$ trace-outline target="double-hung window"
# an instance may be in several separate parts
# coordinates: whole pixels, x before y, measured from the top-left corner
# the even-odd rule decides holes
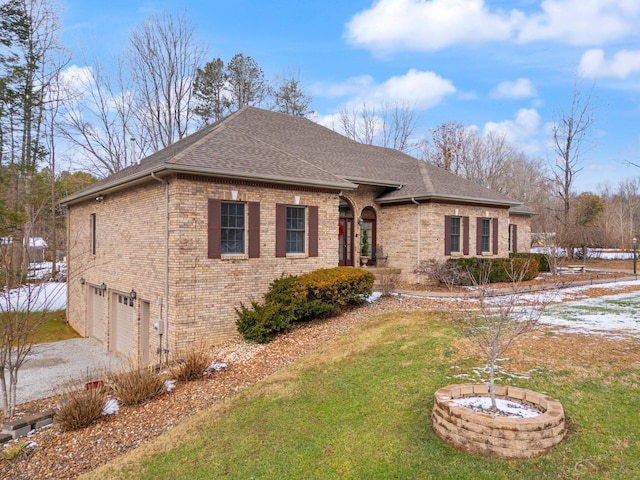
[[[276,206],[276,240],[275,251],[276,257],[280,258],[290,256],[295,258],[318,257],[318,207],[314,205],[295,205],[279,203]]]
[[[287,206],[286,213],[286,253],[305,253],[305,214],[306,208],[297,206]]]
[[[248,258],[260,258],[260,202],[248,202],[232,201],[210,198],[208,202],[208,223],[207,227],[208,241],[208,258],[218,259],[227,257],[237,260],[240,256]]]
[[[460,246],[461,224],[460,217],[451,217],[451,223],[450,244],[452,253],[460,253]]]
[[[245,254],[245,204],[237,202],[221,202],[221,254]]]
[[[491,237],[491,218],[482,218],[481,221],[481,248],[482,252],[491,252],[491,245],[490,241]]]

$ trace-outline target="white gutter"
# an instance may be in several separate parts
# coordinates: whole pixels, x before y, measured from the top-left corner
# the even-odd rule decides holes
[[[417,205],[417,267],[420,268],[421,258],[421,204],[416,201],[414,197],[411,197],[411,202]],[[417,275],[417,283],[420,284],[420,272]]]
[[[167,181],[156,176],[155,172],[151,172],[151,178],[165,184],[165,251],[164,294],[164,314],[163,331],[159,330],[160,338],[160,363],[162,366],[162,356],[163,352],[162,341],[162,336],[164,332],[165,343],[164,353],[168,352],[168,338],[169,316],[169,304],[168,300],[169,294],[169,215],[169,184]]]

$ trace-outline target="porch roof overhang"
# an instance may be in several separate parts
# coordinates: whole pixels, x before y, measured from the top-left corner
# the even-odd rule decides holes
[[[344,176],[345,180],[360,185],[366,185],[383,187],[388,188],[399,189],[405,186],[406,182],[405,183],[397,181],[383,181],[378,179],[360,178],[361,177]]]
[[[460,203],[482,205],[488,205],[499,206],[509,208],[516,206],[521,205],[521,202],[506,200],[501,200],[488,198],[472,197],[467,197],[455,195],[437,194],[422,194],[424,195],[396,196],[391,199],[379,198],[374,201],[381,205],[389,205],[401,203],[407,203],[440,201],[447,203]]]

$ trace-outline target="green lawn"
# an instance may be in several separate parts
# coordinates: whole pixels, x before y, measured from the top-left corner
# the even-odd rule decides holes
[[[71,327],[66,322],[66,313],[63,309],[59,311],[46,312],[43,322],[34,338],[34,343],[48,343],[75,338],[80,338],[80,335]]]
[[[448,384],[461,382],[452,377],[452,372],[467,371],[484,363],[478,358],[456,360],[459,335],[451,326],[439,320],[437,313],[418,312],[383,315],[249,389],[233,396],[198,414],[151,443],[91,474],[89,478],[155,479],[159,478],[224,479],[477,479],[585,478],[620,479],[640,478],[640,402],[638,369],[601,373],[597,367],[588,381],[576,379],[566,372],[543,370],[528,380],[514,380],[513,384],[550,394],[563,402],[571,433],[552,453],[537,459],[506,461],[467,455],[445,445],[431,432],[430,419],[434,391]]]
[[[44,313],[44,318],[37,318],[37,322],[41,322],[35,334],[31,340],[33,344],[48,343],[75,338],[80,338],[80,335],[71,327],[66,322],[66,313],[63,309],[59,311],[53,311]],[[0,323],[2,320],[2,315],[9,315],[3,312],[0,316]],[[35,315],[42,315],[38,311]]]

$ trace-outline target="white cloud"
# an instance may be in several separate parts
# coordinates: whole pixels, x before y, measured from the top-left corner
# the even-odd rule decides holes
[[[392,77],[369,93],[370,96],[377,101],[373,103],[381,103],[385,101],[398,102],[405,102],[419,109],[424,109],[433,107],[441,102],[446,95],[455,93],[456,89],[450,81],[432,72],[422,71],[411,69],[405,75]]]
[[[640,19],[640,3],[636,0],[542,0],[541,5],[541,12],[525,18],[519,28],[518,41],[523,42],[546,40],[553,40],[575,45],[593,45],[611,41],[630,35],[637,35],[637,24]]]
[[[605,59],[605,52],[601,49],[592,49],[585,52],[582,57],[580,63],[579,70],[584,76],[592,78],[600,77],[604,77],[620,79],[625,79],[634,74],[640,73],[640,50],[633,51],[627,50],[618,51],[611,60]]]
[[[379,0],[371,7],[356,14],[346,25],[346,37],[353,43],[378,52],[385,52],[397,50],[414,50],[431,51],[443,49],[453,45],[475,44],[511,40],[523,43],[538,41],[554,41],[576,45],[595,45],[637,34],[637,25],[640,21],[640,1],[633,0],[543,0],[536,11],[506,10],[491,7],[483,0]]]
[[[491,94],[492,98],[505,99],[519,99],[533,97],[537,96],[537,93],[533,85],[529,79],[524,78],[520,78],[514,81],[506,81],[502,82],[495,87]]]
[[[93,78],[93,67],[85,66],[80,67],[74,64],[62,71],[60,75],[60,84],[69,89],[72,92],[81,92],[86,89],[87,85],[91,85]]]
[[[482,0],[379,0],[374,6],[355,15],[346,26],[347,30],[346,35],[349,40],[356,44],[383,51],[401,49],[438,50],[454,44],[475,43],[508,39],[512,34],[517,14],[490,13]]]
[[[506,140],[515,145],[519,145],[526,152],[534,152],[537,148],[534,140],[539,130],[540,122],[540,116],[536,109],[531,108],[529,109],[521,109],[517,111],[516,116],[514,120],[507,120],[500,122],[487,122],[484,127],[484,133],[485,135],[491,132],[495,132],[505,136]]]
[[[362,91],[364,89],[368,89],[374,83],[374,79],[369,74],[356,77],[352,77],[341,83],[325,86],[321,84],[315,84],[310,89],[311,95],[316,95],[334,98],[355,95]]]
[[[417,109],[425,109],[430,108],[438,104],[448,95],[455,93],[456,89],[452,82],[432,72],[411,69],[406,74],[392,77],[382,83],[376,83],[372,77],[368,76],[353,77],[340,84],[334,84],[326,86],[315,85],[312,92],[317,96],[340,97],[349,97],[345,103],[354,106],[361,106],[363,102],[373,107],[386,103],[402,103]]]
[[[383,83],[376,84],[371,77],[358,77],[349,79],[342,84],[329,86],[322,88],[316,84],[316,90],[319,95],[323,92],[327,95],[341,91],[347,98],[340,108],[340,112],[316,117],[313,121],[344,134],[342,127],[342,111],[355,115],[357,124],[362,121],[358,114],[365,106],[374,116],[378,125],[382,125],[382,119],[376,115],[390,106],[398,105],[418,110],[431,108],[437,105],[447,96],[456,92],[455,86],[448,80],[443,78],[432,72],[427,72],[411,69],[405,75],[391,77]],[[358,89],[351,88],[356,84]]]

